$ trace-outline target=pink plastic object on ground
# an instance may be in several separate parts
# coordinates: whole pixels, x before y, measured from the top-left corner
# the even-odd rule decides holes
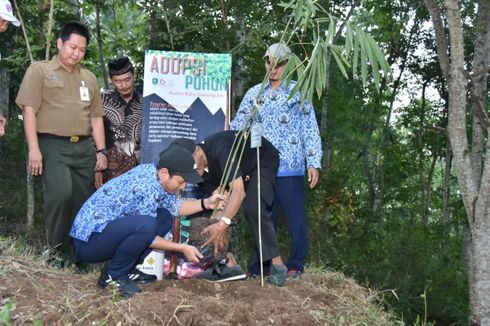
[[[184,262],[183,259],[179,258],[177,262],[177,272],[179,279],[190,279],[195,277],[200,273],[204,271],[205,270],[200,267],[192,263],[188,262]],[[168,259],[164,259],[164,274],[168,274],[170,262]]]

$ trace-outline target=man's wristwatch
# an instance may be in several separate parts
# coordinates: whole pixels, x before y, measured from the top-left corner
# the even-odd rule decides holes
[[[105,148],[101,149],[100,149],[96,151],[96,153],[100,153],[106,156],[107,156],[108,152],[109,151]]]
[[[224,216],[219,219],[225,223],[225,224],[229,226],[231,223],[231,219],[230,219],[227,217]]]

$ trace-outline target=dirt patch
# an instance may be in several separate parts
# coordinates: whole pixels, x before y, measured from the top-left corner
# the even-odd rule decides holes
[[[10,311],[8,319],[15,325],[28,324],[40,321],[45,325],[341,325],[363,324],[370,325],[388,325],[391,317],[375,303],[376,294],[360,286],[340,273],[328,272],[321,273],[308,271],[301,280],[287,281],[285,288],[272,287],[266,284],[262,287],[259,280],[215,283],[203,280],[165,280],[143,286],[143,293],[137,294],[127,300],[120,299],[115,292],[100,289],[95,285],[98,275],[96,271],[82,275],[77,274],[71,270],[54,270],[46,266],[40,258],[28,253],[18,253],[11,243],[6,245],[5,239],[0,242],[4,251],[0,256],[0,311],[15,302],[15,308]]]

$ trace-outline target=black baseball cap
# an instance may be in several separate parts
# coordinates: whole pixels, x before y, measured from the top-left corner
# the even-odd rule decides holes
[[[172,143],[170,143],[169,147],[178,146],[179,146],[187,150],[192,154],[194,152],[196,144],[191,139],[185,138],[177,138],[179,139],[175,139]]]
[[[157,169],[167,168],[171,174],[174,174],[182,176],[186,182],[197,184],[203,181],[203,180],[195,170],[195,162],[193,157],[191,153],[186,149],[180,146],[172,146],[162,151],[159,155],[159,158],[157,164]]]

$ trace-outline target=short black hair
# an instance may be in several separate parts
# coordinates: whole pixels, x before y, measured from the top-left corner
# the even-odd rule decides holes
[[[59,38],[64,42],[68,40],[70,38],[71,34],[76,34],[86,38],[87,45],[89,44],[90,38],[90,34],[88,28],[84,25],[80,23],[75,22],[71,22],[66,24],[61,28],[59,35]]]

